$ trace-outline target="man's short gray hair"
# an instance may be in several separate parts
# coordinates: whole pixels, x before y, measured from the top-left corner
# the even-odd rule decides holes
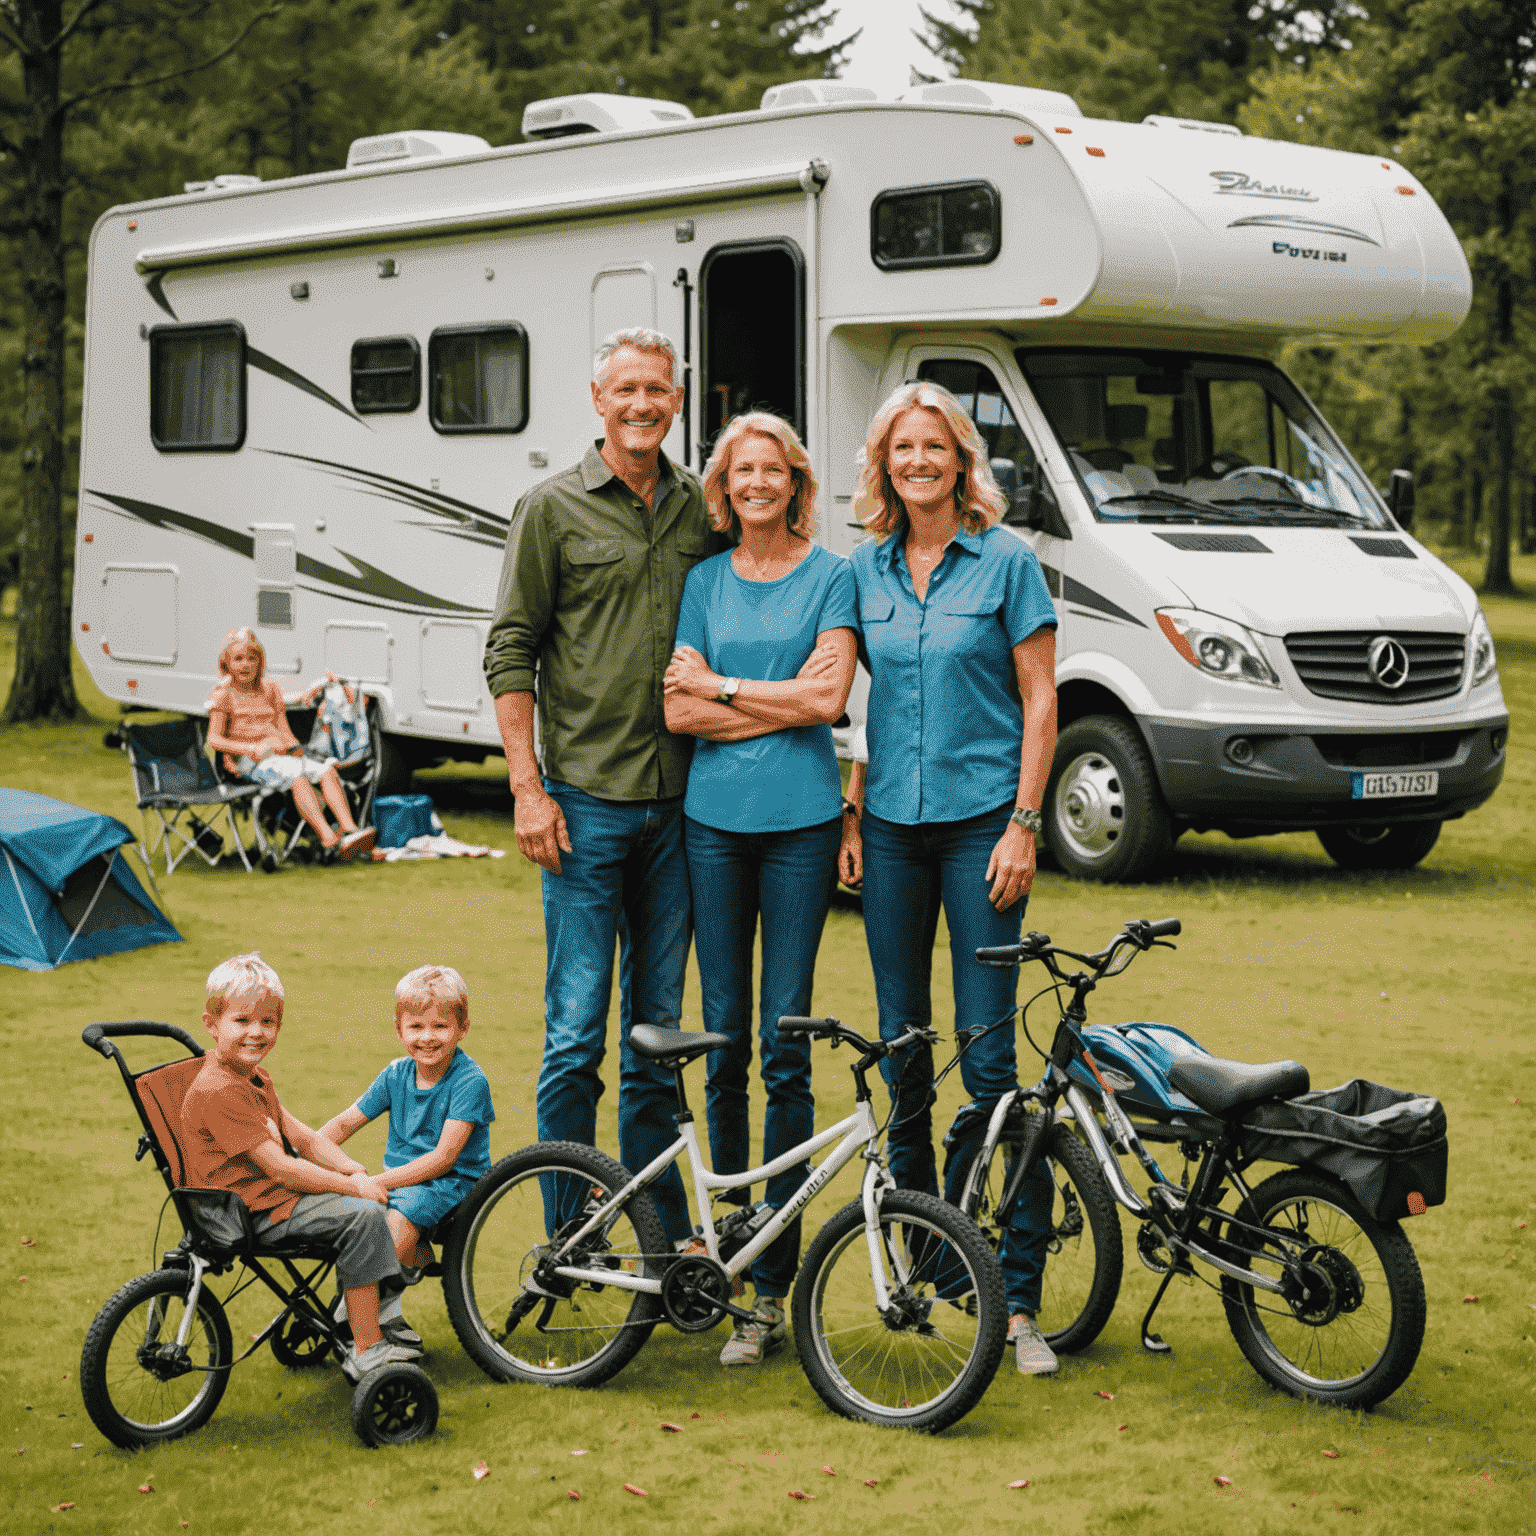
[[[638,351],[663,354],[668,358],[674,385],[678,382],[679,371],[677,350],[670,338],[655,329],[635,327],[614,331],[602,341],[594,355],[593,364],[593,379],[600,390],[606,386],[610,359],[621,348],[628,347]]]

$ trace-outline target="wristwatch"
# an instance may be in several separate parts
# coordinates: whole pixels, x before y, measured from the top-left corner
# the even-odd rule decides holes
[[[741,679],[737,677],[730,677],[723,680],[720,690],[716,696],[716,702],[727,705],[733,704],[734,698],[740,686]]]
[[[1043,832],[1043,820],[1039,811],[1029,807],[1017,807],[1010,818],[1011,824],[1015,825],[1038,836]]]

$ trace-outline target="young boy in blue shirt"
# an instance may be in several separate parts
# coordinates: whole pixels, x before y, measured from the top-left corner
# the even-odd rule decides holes
[[[451,1211],[490,1167],[489,1126],[495,1117],[488,1081],[482,1069],[460,1048],[469,1028],[468,990],[460,973],[448,966],[429,965],[416,968],[400,980],[395,991],[395,1029],[408,1054],[391,1062],[355,1104],[329,1121],[320,1134],[338,1146],[380,1113],[389,1113],[388,1138],[379,1183],[390,1193],[387,1217],[405,1285],[418,1283],[434,1255],[422,1235]],[[421,1338],[405,1324],[396,1299],[381,1306],[380,1321],[385,1338],[421,1353]]]

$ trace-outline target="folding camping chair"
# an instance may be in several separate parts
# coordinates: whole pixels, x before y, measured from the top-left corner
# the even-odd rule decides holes
[[[121,733],[133,773],[136,801],[145,825],[140,848],[147,866],[158,852],[164,855],[167,877],[190,852],[214,868],[224,853],[225,837],[217,826],[221,811],[227,823],[229,836],[247,872],[253,868],[235,822],[235,809],[250,805],[262,793],[258,785],[222,780],[204,751],[205,723],[191,716],[180,721],[122,726]]]
[[[359,681],[343,680],[353,691],[355,703],[348,705],[342,683],[328,685],[319,706],[287,709],[288,726],[312,757],[333,757],[355,821],[360,828],[370,826],[379,773],[381,729],[378,699],[365,694]],[[252,798],[238,808],[240,815],[249,817],[250,843],[263,869],[270,873],[291,858],[313,855],[313,834],[286,791],[267,789],[230,776],[217,754],[213,768],[221,783],[253,791]]]

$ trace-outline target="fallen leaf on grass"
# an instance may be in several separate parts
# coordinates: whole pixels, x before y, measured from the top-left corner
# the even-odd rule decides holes
[[[682,1433],[682,1426],[674,1423],[663,1421],[660,1426],[661,1430],[665,1432],[678,1433]]]
[[[864,1486],[872,1488],[878,1486],[878,1479],[872,1478],[864,1480]]]
[[[76,1507],[73,1501],[64,1502],[52,1507],[52,1512],[64,1512],[72,1509]]]
[[[698,1412],[694,1412],[690,1414],[690,1419],[698,1419],[702,1416]]]
[[[1116,1427],[1121,1432],[1126,1431],[1129,1427],[1127,1423],[1123,1423]]]
[[[83,1443],[79,1442],[70,1444],[72,1449],[78,1449],[83,1448]]]
[[[813,1501],[815,1496],[807,1494],[803,1490],[793,1489],[788,1492],[788,1497],[795,1500],[802,1501]]]
[[[138,1491],[142,1494],[151,1494],[155,1491],[152,1483],[146,1483],[138,1486]]]
[[[641,1497],[649,1497],[647,1491],[635,1485],[626,1482],[622,1485],[624,1490],[633,1495]]]
[[[1473,1294],[1463,1296],[1463,1304],[1474,1303],[1480,1302],[1480,1296]]]
[[[1233,1486],[1233,1480],[1229,1477],[1222,1475],[1214,1475],[1213,1482],[1216,1486],[1224,1488]]]
[[[16,1449],[17,1450],[13,1453],[19,1456],[25,1453],[28,1448],[27,1446],[23,1446]]]
[[[29,1278],[25,1275],[21,1275],[17,1277],[18,1283],[26,1283]]]
[[[1100,1390],[1094,1394],[1100,1398],[1107,1401],[1113,1401],[1116,1394]]]
[[[835,1469],[829,1465],[823,1465],[821,1469],[823,1473],[829,1476],[836,1476]]]
[[[580,1492],[574,1489],[568,1489],[568,1498],[575,1501],[580,1501],[582,1496],[581,1496]]]
[[[21,1238],[21,1246],[29,1248],[37,1246],[34,1240],[26,1237]]]
[[[1010,1482],[1006,1485],[1009,1490],[1020,1490],[1027,1489],[1030,1485],[1030,1479],[1021,1479]]]
[[[1324,1450],[1321,1454],[1328,1459],[1340,1459],[1340,1453],[1334,1450]]]
[[[472,1474],[475,1480],[482,1480],[490,1475],[490,1469],[487,1463],[482,1461],[474,1466],[472,1470]]]

